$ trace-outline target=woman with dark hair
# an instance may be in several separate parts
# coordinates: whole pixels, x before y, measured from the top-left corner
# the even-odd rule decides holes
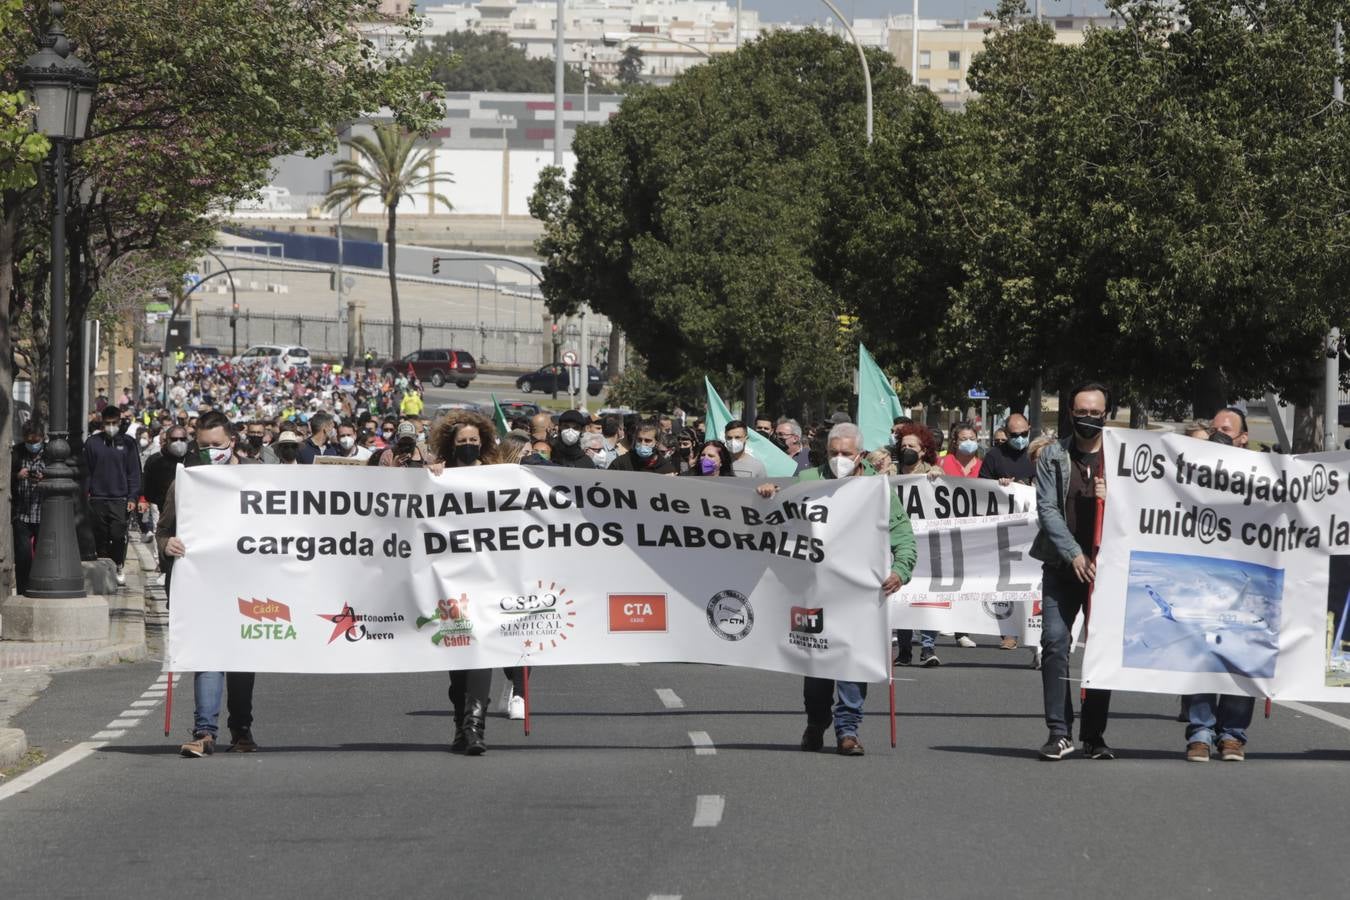
[[[433,454],[447,468],[464,468],[497,463],[497,436],[492,422],[480,413],[456,410],[438,423],[431,437],[430,443]],[[476,756],[486,753],[485,732],[486,714],[491,692],[491,669],[450,670],[449,698],[453,708],[455,730],[450,750]]]
[[[982,460],[978,454],[979,448],[977,431],[972,423],[963,421],[953,426],[948,446],[950,452],[942,458],[941,467],[945,474],[958,477],[979,477]]]
[[[732,454],[724,443],[719,440],[710,440],[704,442],[699,449],[693,466],[680,474],[685,475],[723,477],[736,477],[732,468]]]

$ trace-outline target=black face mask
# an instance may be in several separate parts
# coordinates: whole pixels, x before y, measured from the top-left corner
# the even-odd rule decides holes
[[[276,454],[279,460],[289,463],[294,461],[297,456],[297,447],[289,444],[276,448]]]
[[[458,465],[471,465],[475,463],[479,460],[481,449],[479,445],[473,444],[462,444],[454,447],[454,456],[455,460]]]
[[[909,467],[916,465],[919,461],[919,453],[911,448],[904,448],[900,450],[899,459],[902,466]]]
[[[1234,442],[1230,436],[1220,431],[1216,431],[1209,437],[1208,441],[1227,446],[1233,446]]]
[[[1073,416],[1073,423],[1075,434],[1085,440],[1090,440],[1099,436],[1104,428],[1105,422],[1105,416]]]
[[[247,436],[247,441],[249,445],[255,452],[260,451],[263,445],[263,435],[257,435],[251,434]]]

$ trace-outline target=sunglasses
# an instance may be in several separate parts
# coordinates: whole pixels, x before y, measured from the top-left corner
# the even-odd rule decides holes
[[[1004,445],[1008,443],[1007,439],[995,439],[991,442],[996,446],[1000,446]]]

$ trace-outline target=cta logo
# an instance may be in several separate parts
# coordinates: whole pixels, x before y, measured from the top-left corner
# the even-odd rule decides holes
[[[824,607],[813,607],[792,606],[790,610],[790,630],[787,638],[790,645],[806,650],[829,650],[828,639],[820,636],[825,628]]]
[[[526,652],[539,652],[558,647],[558,642],[568,640],[568,630],[575,628],[575,601],[566,597],[567,590],[552,581],[546,587],[541,579],[532,591],[501,597],[498,604],[501,611],[507,618],[498,628],[503,637],[519,639]]]
[[[435,629],[432,634],[431,640],[434,645],[448,647],[462,647],[470,645],[473,624],[469,616],[469,600],[463,592],[458,599],[443,599],[438,602],[436,611],[430,616],[419,616],[415,624],[419,632],[424,626],[433,625]]]
[[[753,608],[748,599],[739,592],[729,589],[720,592],[712,597],[708,603],[706,610],[709,627],[718,637],[728,641],[738,641],[744,639],[752,630],[754,622]]]
[[[341,612],[334,614],[318,614],[320,618],[334,624],[334,629],[328,641],[330,645],[341,636],[348,642],[354,643],[363,640],[392,640],[395,636],[393,632],[368,629],[367,624],[403,622],[405,618],[400,614],[378,615],[366,615],[358,613],[348,604],[344,604]]]
[[[667,599],[665,594],[609,594],[608,599],[609,632],[613,633],[622,632],[667,632]]]
[[[237,598],[239,611],[245,618],[253,620],[252,624],[246,623],[240,625],[240,638],[246,640],[293,640],[297,638],[297,631],[291,623],[291,613],[288,605],[270,599],[260,600],[256,598]]]

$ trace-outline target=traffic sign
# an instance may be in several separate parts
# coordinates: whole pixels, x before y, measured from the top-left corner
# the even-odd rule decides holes
[[[564,364],[570,366],[576,365],[578,361],[576,353],[571,350],[567,350],[562,355],[561,359]]]
[[[989,397],[989,393],[980,387],[969,389],[966,397],[971,400],[987,400]]]

